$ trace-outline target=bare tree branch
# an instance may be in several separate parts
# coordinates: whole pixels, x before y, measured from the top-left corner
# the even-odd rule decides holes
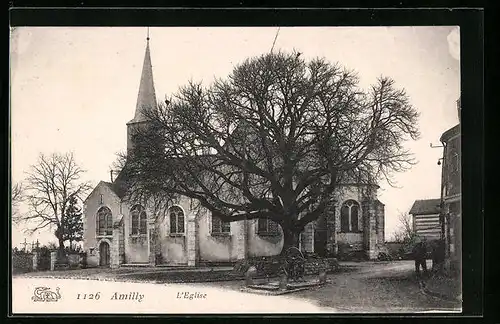
[[[395,242],[406,243],[410,243],[413,239],[416,234],[413,228],[412,216],[410,214],[406,213],[400,213],[398,217],[399,223],[399,227],[394,231],[393,235]]]
[[[236,67],[227,79],[217,79],[209,88],[193,82],[185,86],[168,102],[146,112],[149,122],[138,126],[133,130],[134,149],[120,159],[129,199],[146,199],[159,196],[170,202],[180,196],[189,197],[223,220],[232,221],[248,218],[269,218],[281,225],[285,234],[285,245],[292,244],[290,238],[327,211],[339,184],[355,183],[371,187],[382,179],[391,183],[393,173],[407,170],[414,162],[412,155],[404,147],[404,141],[417,139],[419,135],[417,124],[418,114],[404,91],[395,87],[395,81],[381,76],[369,90],[359,88],[356,73],[320,58],[307,62],[294,53],[290,54],[279,52],[249,59]]]
[[[60,248],[64,248],[64,237],[56,233],[63,233],[66,214],[66,211],[72,198],[82,198],[91,188],[89,183],[80,181],[81,176],[85,171],[78,166],[72,153],[60,154],[55,153],[49,156],[40,153],[37,163],[31,166],[31,170],[27,173],[26,184],[23,197],[23,201],[27,204],[28,210],[26,213],[20,214],[13,216],[13,221],[18,224],[23,223],[27,226],[26,230],[31,233],[48,228],[54,228],[59,241]]]

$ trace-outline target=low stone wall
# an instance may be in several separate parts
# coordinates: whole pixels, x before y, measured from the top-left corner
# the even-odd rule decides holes
[[[244,275],[251,265],[256,267],[256,277],[269,276],[277,276],[279,274],[282,263],[281,258],[277,257],[270,257],[254,258],[239,260],[235,265],[232,272]],[[320,273],[320,270],[325,269],[328,274],[339,270],[339,264],[336,258],[306,258],[304,265],[304,275],[316,275]]]
[[[65,263],[58,263],[57,257],[58,251],[52,251],[50,255],[50,270],[57,270],[76,269],[87,268],[87,253],[71,252],[66,255],[67,258]]]
[[[228,262],[220,261],[199,261],[198,266],[203,267],[233,267],[235,266],[237,262],[235,261],[226,261]]]
[[[326,258],[322,259],[307,259],[307,260],[304,265],[304,271],[305,275],[314,275],[319,273],[321,269],[326,269],[327,274],[328,273],[335,272],[339,270],[339,264],[336,258]]]

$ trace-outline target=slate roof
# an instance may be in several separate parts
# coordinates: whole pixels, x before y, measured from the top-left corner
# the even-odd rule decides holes
[[[128,123],[133,123],[142,122],[146,121],[145,113],[145,109],[150,109],[157,106],[156,96],[155,91],[153,79],[153,75],[150,52],[149,43],[149,39],[148,39],[145,53],[138,95],[135,114],[134,119]]]
[[[460,134],[461,130],[461,126],[462,125],[458,124],[453,127],[449,129],[443,133],[440,139],[441,142],[446,142],[452,137]]]
[[[125,196],[127,187],[127,182],[125,178],[125,173],[123,169],[118,175],[116,178],[113,183],[107,182],[105,182],[112,191],[121,199]]]
[[[422,215],[439,214],[440,212],[440,206],[441,200],[439,199],[426,199],[424,200],[416,200],[410,210],[409,213],[413,215]]]

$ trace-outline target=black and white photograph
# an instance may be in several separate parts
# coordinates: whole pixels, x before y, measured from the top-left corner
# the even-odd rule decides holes
[[[320,26],[214,27],[205,26],[63,27],[10,27],[10,150],[12,314],[155,314],[322,313],[333,314],[462,312],[462,190],[460,26]]]

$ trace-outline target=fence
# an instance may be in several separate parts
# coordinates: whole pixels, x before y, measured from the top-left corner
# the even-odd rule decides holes
[[[56,252],[47,248],[41,248],[30,253],[22,251],[13,251],[12,256],[12,274],[18,274],[36,271],[44,271],[55,270],[57,254]],[[74,269],[85,268],[87,267],[87,257],[86,253],[78,252],[69,252],[67,255],[67,266],[63,267],[64,268]]]

